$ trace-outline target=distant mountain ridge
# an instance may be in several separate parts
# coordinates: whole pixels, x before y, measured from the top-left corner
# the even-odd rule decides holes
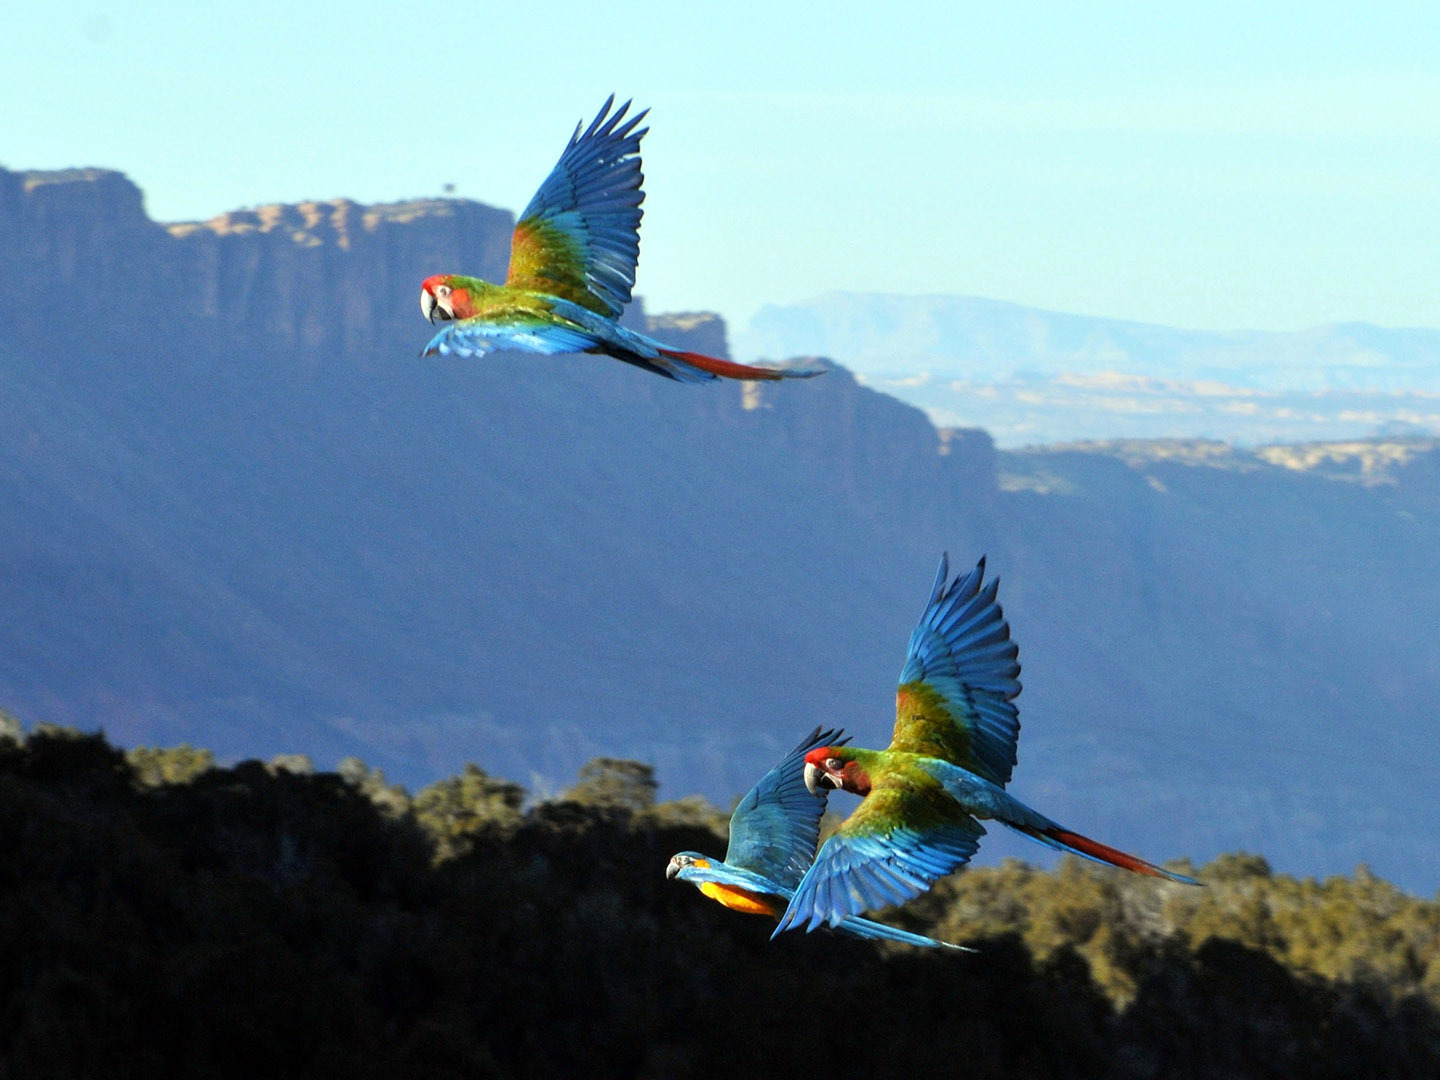
[[[1117,372],[1191,381],[1218,380],[1237,387],[1274,391],[1364,390],[1440,392],[1440,328],[1386,328],[1359,322],[1327,325],[1294,332],[1190,330],[1125,320],[1055,312],[1008,302],[974,297],[836,292],[791,305],[766,305],[735,338],[738,355],[775,356],[814,354],[840,357],[865,374],[904,376],[927,370],[937,377],[995,381],[1030,375]]]
[[[1440,449],[1420,440],[1323,447],[1286,457],[1184,444],[1078,446],[999,454],[985,432],[939,430],[917,409],[860,385],[842,368],[800,385],[680,386],[588,356],[422,362],[418,281],[443,269],[502,273],[512,215],[455,199],[366,207],[343,200],[244,210],[199,225],[150,222],[137,187],[111,171],[0,175],[0,704],[24,718],[104,727],[120,744],[193,742],[229,757],[307,751],[323,766],[354,753],[411,785],[454,771],[467,757],[542,792],[566,785],[584,760],[602,753],[654,762],[668,796],[694,790],[728,801],[815,723],[846,725],[862,746],[886,741],[903,648],[942,549],[958,567],[987,552],[1021,650],[1024,728],[1014,789],[1069,825],[1150,858],[1256,848],[1282,868],[1322,874],[1364,861],[1413,889],[1437,887],[1433,779],[1440,767],[1434,708],[1439,696]],[[648,317],[638,306],[630,316],[682,347],[724,351],[725,325],[710,315]],[[1037,854],[995,837],[983,854]]]
[[[736,337],[737,353],[744,359],[815,352],[833,356],[870,384],[924,409],[938,425],[986,426],[1003,446],[1110,438],[1205,437],[1248,443],[1353,438],[1382,433],[1440,434],[1440,330],[1345,323],[1286,333],[1254,331],[1211,332],[1055,312],[999,301],[969,297],[834,293],[796,304],[767,306]]]

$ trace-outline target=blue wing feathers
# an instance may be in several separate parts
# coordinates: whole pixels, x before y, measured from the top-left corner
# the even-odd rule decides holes
[[[688,866],[679,872],[678,878],[693,884],[710,881],[744,889],[764,895],[778,895],[788,900],[793,893],[760,875],[724,864],[712,864],[707,867]],[[921,947],[946,948],[969,952],[974,950],[944,942],[858,917],[845,918],[835,929],[868,940],[887,940]]]
[[[827,801],[810,793],[803,781],[804,755],[816,746],[841,745],[848,741],[838,729],[822,730],[818,726],[755,785],[741,800],[730,822],[730,838],[725,863],[762,875],[788,890],[795,888],[813,860],[819,836],[819,825]]]
[[[888,940],[922,947],[943,948],[966,952],[976,951],[966,947],[944,942],[858,917],[851,917],[842,921],[837,929],[859,937],[874,940]]]
[[[465,357],[480,357],[494,350],[512,349],[549,355],[586,352],[596,346],[597,338],[587,331],[552,325],[504,325],[478,318],[452,323],[435,335],[426,347],[422,355],[438,354]]]
[[[541,221],[560,229],[580,244],[589,289],[617,317],[631,298],[639,249],[638,233],[644,197],[639,145],[648,128],[637,127],[649,112],[645,109],[626,120],[630,101],[612,113],[613,93],[587,128],[579,125],[560,158],[522,214],[520,222]]]
[[[1019,721],[1013,699],[1020,693],[1018,647],[1010,638],[1010,629],[997,600],[999,579],[983,584],[986,560],[982,557],[971,571],[948,581],[948,557],[943,555],[926,608],[912,634],[899,683],[924,682],[941,695],[954,722],[967,730],[973,763],[999,784],[1008,783],[1016,761]]]
[[[774,933],[804,925],[808,932],[823,924],[835,925],[866,910],[902,903],[926,890],[937,879],[965,864],[978,848],[984,828],[968,816],[922,833],[902,825],[880,835],[853,836],[837,833],[825,845],[801,881]]]

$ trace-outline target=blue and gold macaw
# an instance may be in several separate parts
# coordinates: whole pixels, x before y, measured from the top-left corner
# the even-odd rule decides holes
[[[779,918],[814,857],[826,803],[825,792],[808,791],[803,775],[806,753],[819,746],[840,747],[847,741],[838,730],[822,731],[818,727],[746,793],[731,818],[729,843],[724,862],[693,852],[677,853],[669,862],[665,876],[694,884],[703,894],[736,911]],[[834,924],[839,930],[864,938],[894,941],[918,946],[970,950],[857,917],[844,917]]]
[[[635,130],[649,110],[625,120],[629,101],[612,114],[613,94],[583,134],[579,125],[558,162],[526,208],[514,229],[507,280],[502,285],[456,274],[433,275],[422,282],[421,311],[428,320],[454,321],[431,340],[423,354],[479,356],[497,348],[543,354],[586,353],[607,355],[679,382],[703,382],[722,377],[743,380],[806,378],[823,373],[824,367],[775,368],[752,366],[673,348],[619,325],[617,320],[632,294],[639,249],[638,234],[643,198],[639,143],[648,129]]]
[[[775,931],[841,924],[867,910],[906,902],[970,860],[985,832],[981,819],[996,820],[1047,846],[1143,874],[1194,885],[1198,882],[1068,830],[1022,803],[1005,790],[1015,764],[1020,723],[1014,699],[1020,692],[1018,650],[996,598],[998,581],[983,586],[984,558],[969,574],[948,580],[948,558],[943,556],[928,604],[911,637],[897,692],[897,714],[891,745],[884,751],[822,745],[806,750],[803,771],[806,788],[817,793],[839,789],[863,796],[863,801],[824,845],[798,885]]]

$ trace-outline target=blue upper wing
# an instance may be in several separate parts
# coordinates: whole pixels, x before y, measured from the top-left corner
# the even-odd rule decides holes
[[[826,808],[826,797],[812,795],[803,783],[804,755],[818,746],[844,745],[840,730],[822,730],[817,727],[744,796],[731,817],[729,842],[725,863],[759,874],[788,891],[798,884],[814,858],[818,841],[820,820]]]
[[[982,557],[973,570],[948,582],[948,557],[943,555],[931,595],[911,638],[897,693],[897,719],[890,749],[919,753],[955,763],[1002,786],[1009,782],[1015,762],[1020,719],[1013,700],[1020,692],[1018,652],[997,599],[998,580],[982,585],[986,560]]]
[[[612,94],[588,128],[578,127],[559,160],[524,211],[514,230],[507,286],[564,297],[610,317],[617,317],[631,298],[639,249],[638,233],[644,196],[638,144],[648,129],[637,129],[648,109],[625,121],[629,101],[612,114]]]
[[[825,923],[833,926],[869,910],[899,904],[925,891],[938,879],[965,864],[972,857],[985,830],[974,818],[957,813],[953,820],[921,830],[901,825],[880,833],[847,834],[844,827],[826,842],[795,892],[774,934],[803,925],[808,932]]]

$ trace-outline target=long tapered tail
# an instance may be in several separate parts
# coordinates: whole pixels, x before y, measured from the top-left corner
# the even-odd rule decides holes
[[[841,921],[835,929],[868,939],[893,941],[920,947],[946,949],[964,952],[977,952],[972,948],[941,941],[859,917],[851,916]]]
[[[1191,877],[1173,872],[1134,856],[1074,832],[1055,826],[1042,828],[1006,822],[1019,831],[1043,844],[1097,861],[1126,869],[1139,874],[1159,877],[1186,884],[1201,885],[1199,881]]]
[[[742,364],[688,351],[660,348],[659,352],[667,359],[691,366],[712,375],[730,379],[774,381],[791,378],[810,378],[824,373],[825,367],[799,367],[782,369]]]
[[[921,759],[923,768],[936,778],[966,812],[979,818],[996,820],[1044,845],[1138,873],[1193,885],[1202,885],[1196,879],[1173,872],[1064,828],[1028,806],[995,783],[955,764],[934,759]]]

